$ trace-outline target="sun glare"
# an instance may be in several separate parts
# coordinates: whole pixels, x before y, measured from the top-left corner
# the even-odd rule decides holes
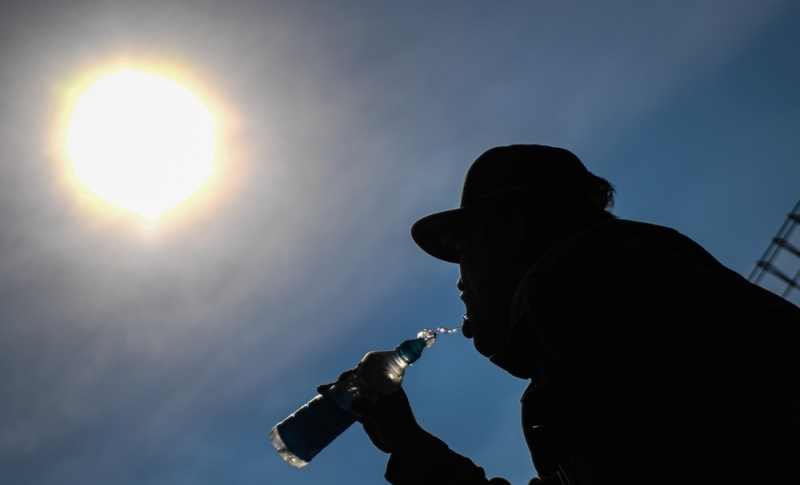
[[[131,70],[124,70],[98,80],[78,98],[67,132],[67,150],[72,161],[76,177],[98,196],[121,208],[134,212],[151,221],[171,208],[185,201],[207,181],[214,169],[215,123],[211,113],[191,91],[173,81],[148,73]]]

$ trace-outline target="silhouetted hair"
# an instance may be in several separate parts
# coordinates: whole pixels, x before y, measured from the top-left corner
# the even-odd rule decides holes
[[[614,205],[614,201],[615,189],[613,185],[605,179],[590,173],[589,176],[589,190],[593,192],[597,197],[600,203],[599,205],[604,211],[608,212]]]

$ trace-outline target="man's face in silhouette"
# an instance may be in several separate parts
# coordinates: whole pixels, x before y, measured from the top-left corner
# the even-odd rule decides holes
[[[510,264],[507,240],[503,234],[490,234],[484,220],[477,218],[470,223],[466,224],[460,234],[456,235],[456,248],[459,254],[460,277],[457,285],[466,308],[466,318],[464,322],[463,334],[468,338],[472,338],[476,351],[489,358],[500,350],[506,343],[510,329],[510,309],[513,292],[514,282],[510,280]]]

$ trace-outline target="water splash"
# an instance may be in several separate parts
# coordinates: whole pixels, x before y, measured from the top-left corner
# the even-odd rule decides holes
[[[443,327],[439,327],[435,330],[429,329],[428,328],[424,329],[417,334],[417,338],[421,338],[425,340],[426,348],[430,348],[434,344],[439,333],[444,334],[452,334],[458,332],[461,326],[457,327],[451,328],[450,329]]]

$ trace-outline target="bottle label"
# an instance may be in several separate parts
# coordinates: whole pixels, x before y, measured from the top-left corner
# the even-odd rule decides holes
[[[277,427],[278,432],[287,449],[299,458],[305,461],[309,461],[340,434],[355,422],[355,417],[339,405],[328,392],[317,396],[283,421]]]

